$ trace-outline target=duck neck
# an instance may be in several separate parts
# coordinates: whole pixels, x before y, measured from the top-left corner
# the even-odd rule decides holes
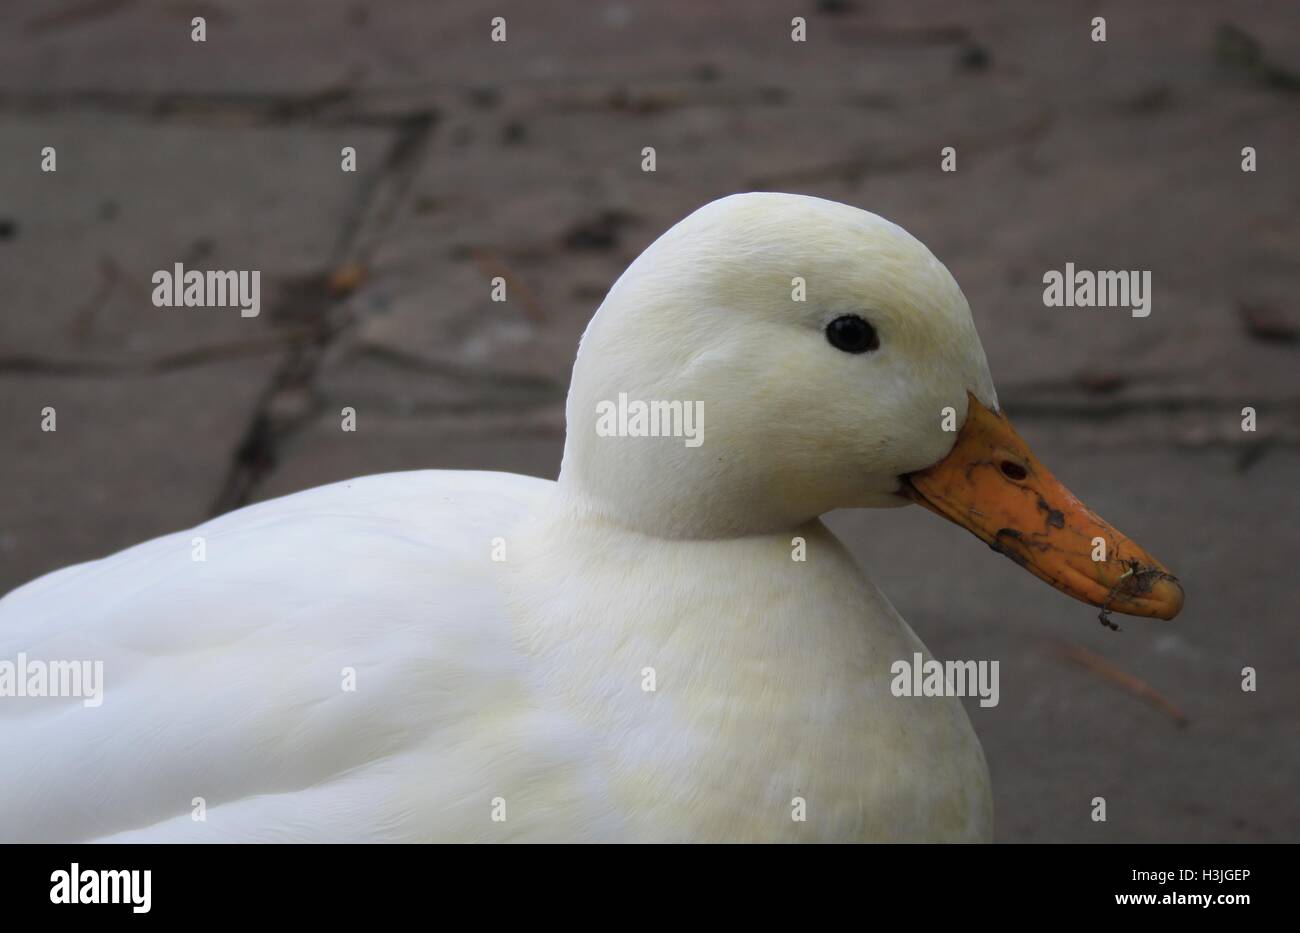
[[[556,505],[568,512],[652,537],[668,539],[724,539],[783,533],[798,528],[821,513],[798,503],[778,485],[737,469],[728,470],[716,460],[682,458],[662,465],[613,450],[613,444],[593,456],[589,451],[580,451],[570,442],[567,446],[557,486]]]

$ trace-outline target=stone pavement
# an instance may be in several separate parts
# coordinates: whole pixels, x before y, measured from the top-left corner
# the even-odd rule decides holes
[[[0,593],[43,572],[197,522],[215,511],[360,474],[421,467],[499,469],[553,477],[563,444],[563,396],[579,333],[610,284],[647,243],[695,206],[730,192],[767,188],[814,194],[862,206],[902,223],[947,263],[970,299],[1004,406],[1042,458],[1080,497],[1180,573],[1188,607],[1173,624],[1128,620],[1119,634],[956,529],[917,509],[833,515],[832,522],[938,657],[1001,658],[1002,704],[970,712],[991,761],[1001,840],[1276,841],[1300,839],[1296,584],[1300,390],[1298,379],[1300,20],[1293,3],[1105,5],[1108,41],[1092,43],[1087,6],[881,2],[455,2],[74,0],[4,4],[0,23]],[[179,261],[193,268],[262,270],[262,314],[154,308],[149,276]],[[1150,269],[1154,283],[1153,314],[1043,307],[1042,274],[1072,261],[1080,269]],[[1185,724],[1117,679],[1117,672],[1155,689],[1185,715]],[[490,17],[507,18],[508,42],[488,42]],[[807,17],[808,43],[790,42],[790,17]],[[506,277],[511,301],[492,303],[487,282]],[[189,41],[191,15],[206,16],[207,42]],[[340,172],[340,147],[357,148],[358,172]],[[1089,820],[1092,796],[1108,798],[1108,822]],[[357,408],[358,432],[339,431],[341,407]],[[1259,669],[1258,693],[1238,688],[1245,665]],[[1240,431],[1242,407],[1258,409],[1259,432]],[[58,172],[39,172],[42,147],[57,149]],[[1240,171],[1242,146],[1257,148],[1258,172]],[[942,147],[956,147],[958,171],[940,172]],[[642,147],[656,147],[657,172],[640,171]],[[38,430],[45,406],[57,409],[58,431]]]

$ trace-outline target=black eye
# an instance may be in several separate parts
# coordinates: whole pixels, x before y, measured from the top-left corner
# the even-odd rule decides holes
[[[827,327],[826,332],[828,340],[837,349],[851,353],[861,353],[878,349],[879,345],[878,335],[872,325],[857,315],[847,315],[834,319]]]

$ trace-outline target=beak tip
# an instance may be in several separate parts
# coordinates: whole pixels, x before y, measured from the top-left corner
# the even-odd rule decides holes
[[[1162,571],[1151,571],[1159,574],[1153,582],[1145,586],[1138,592],[1128,592],[1113,600],[1109,600],[1104,605],[1113,611],[1131,615],[1152,617],[1163,620],[1172,620],[1178,615],[1183,607],[1185,595],[1180,582],[1174,577]]]
[[[1170,575],[1161,579],[1153,589],[1153,598],[1157,601],[1158,607],[1156,617],[1163,620],[1172,620],[1177,616],[1183,607],[1184,601],[1184,592],[1179,581]]]

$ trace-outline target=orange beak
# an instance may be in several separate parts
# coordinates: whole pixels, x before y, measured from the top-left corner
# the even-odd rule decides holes
[[[966,420],[949,455],[935,465],[903,477],[903,494],[969,531],[998,551],[1069,596],[1102,608],[1102,621],[1109,611],[1170,620],[1181,610],[1184,598],[1181,586],[1163,565],[1075,498],[1037,459],[1003,414],[989,410],[971,395]]]

